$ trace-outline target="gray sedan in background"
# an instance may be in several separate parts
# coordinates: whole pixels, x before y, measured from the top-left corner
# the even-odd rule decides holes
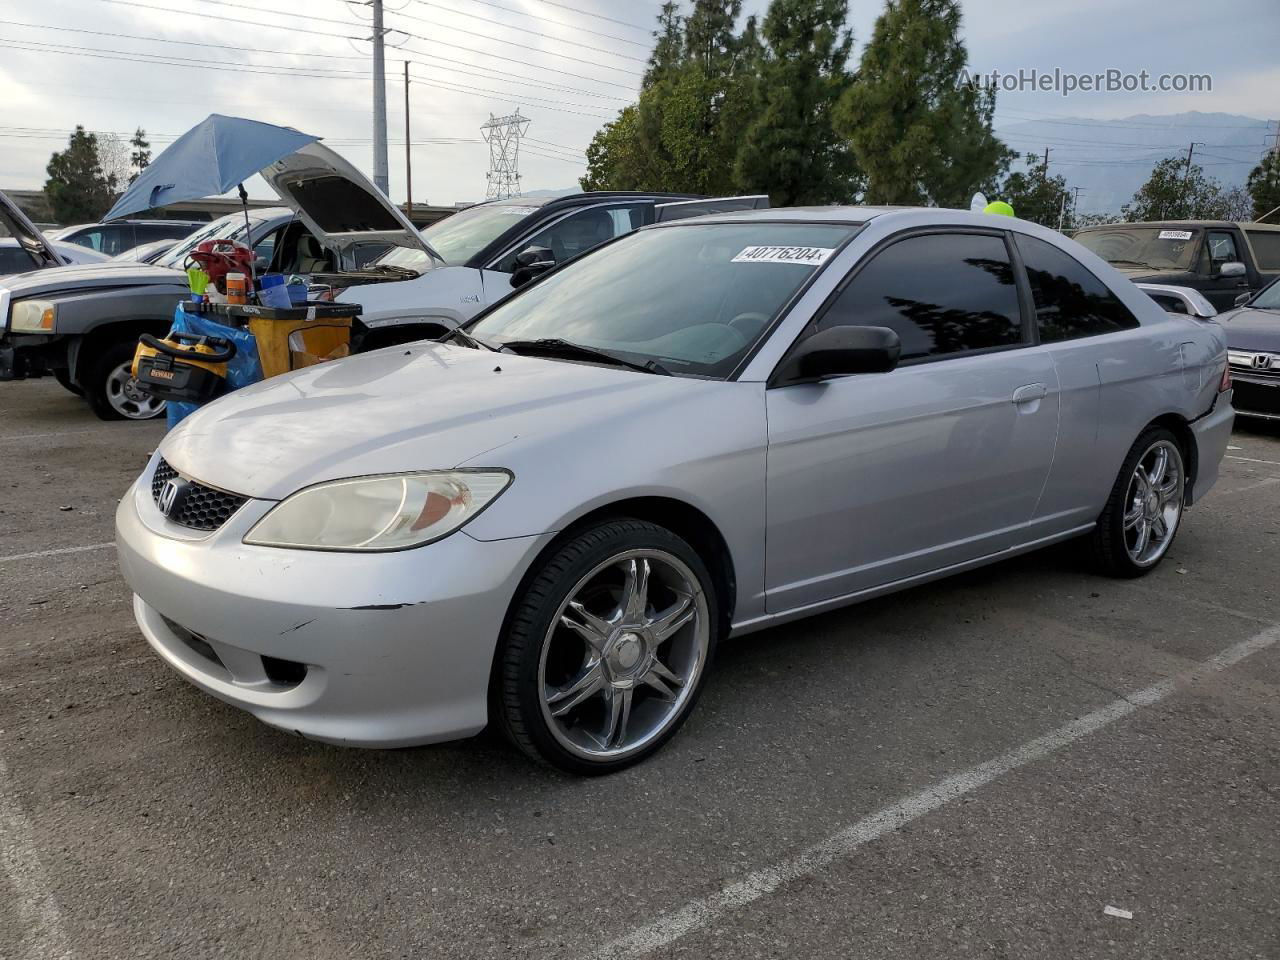
[[[193,684],[281,729],[340,745],[393,746],[470,736],[493,720],[528,754],[579,774],[615,771],[655,751],[691,713],[719,641],[1067,540],[1086,537],[1101,571],[1128,578],[1149,572],[1168,551],[1187,507],[1213,486],[1233,422],[1224,332],[1216,323],[1166,312],[1106,263],[1056,233],[1022,221],[937,209],[830,208],[759,211],[646,227],[552,271],[444,341],[394,347],[274,378],[211,403],[168,435],[117,510],[118,551],[140,628],[155,651]]]

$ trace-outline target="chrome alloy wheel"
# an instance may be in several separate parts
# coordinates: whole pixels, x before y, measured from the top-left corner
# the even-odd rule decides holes
[[[568,592],[543,640],[538,673],[542,712],[555,739],[575,756],[594,761],[613,760],[643,748],[679,718],[695,689],[708,656],[710,629],[707,600],[691,570],[679,558],[659,549],[634,549],[619,554],[596,566]]]
[[[124,418],[136,420],[144,420],[157,416],[164,411],[166,402],[153,396],[141,389],[136,380],[131,374],[131,361],[122,364],[111,371],[104,385],[108,401],[111,407]]]
[[[1154,442],[1139,459],[1129,483],[1126,495],[1123,528],[1125,546],[1131,560],[1138,566],[1146,567],[1155,564],[1164,554],[1172,541],[1182,514],[1185,483],[1185,474],[1181,452],[1175,443],[1164,439]]]

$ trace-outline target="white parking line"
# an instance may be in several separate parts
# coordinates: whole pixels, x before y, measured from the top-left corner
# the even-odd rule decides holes
[[[1228,455],[1224,458],[1226,459],[1244,462],[1267,464],[1280,466],[1280,461],[1242,457]]]
[[[902,799],[784,861],[755,872],[709,896],[691,902],[611,942],[589,955],[594,960],[639,957],[668,945],[749,904],[856,851],[860,847],[899,828],[999,778],[1098,731],[1142,708],[1162,701],[1179,688],[1223,670],[1280,641],[1280,624],[1230,647],[1174,677],[1152,685],[1120,699],[1011,750],[1001,756],[951,776],[925,790]]]
[[[110,541],[82,546],[53,549],[0,557],[0,563],[79,553],[115,547],[114,541]]]
[[[7,767],[0,757],[0,865],[13,893],[17,916],[23,927],[18,933],[16,958],[30,958],[34,960],[52,960],[69,957],[70,953],[59,909],[50,887],[33,838],[30,823],[11,792]]]
[[[11,441],[36,439],[74,435],[97,432],[99,431],[91,429],[76,429],[71,430],[20,435],[14,435],[0,436],[0,442]]]

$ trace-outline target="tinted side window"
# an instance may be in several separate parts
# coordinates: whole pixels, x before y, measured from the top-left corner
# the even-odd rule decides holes
[[[550,248],[557,263],[563,263],[615,237],[629,232],[642,224],[644,210],[639,205],[610,208],[595,207],[575,213],[555,223],[531,238],[520,242],[517,249],[507,255],[494,269],[509,272],[514,272],[516,254],[530,246]]]
[[[1016,236],[1016,242],[1027,272],[1042,342],[1054,342],[1098,335],[1138,327],[1138,321],[1105,284],[1069,255],[1049,243],[1026,236]]]
[[[1246,234],[1252,247],[1258,268],[1265,271],[1280,271],[1280,231],[1246,230]]]
[[[1002,237],[973,234],[936,234],[902,239],[881,251],[860,271],[816,323],[816,330],[839,325],[883,326],[896,330],[902,342],[902,361],[1021,344],[1023,340],[1017,292],[1012,267]]]

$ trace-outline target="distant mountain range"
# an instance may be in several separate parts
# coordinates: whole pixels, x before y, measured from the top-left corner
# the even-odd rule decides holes
[[[1164,115],[1141,114],[1114,120],[1069,117],[996,124],[996,134],[1013,150],[1041,155],[1048,146],[1050,175],[1062,175],[1070,188],[1080,187],[1079,208],[1080,213],[1116,212],[1142,186],[1156,162],[1171,155],[1185,159],[1190,142],[1197,141],[1192,161],[1226,186],[1244,183],[1250,171],[1275,142],[1276,123],[1241,115],[1194,112]],[[1018,162],[1011,169],[1022,169]]]

